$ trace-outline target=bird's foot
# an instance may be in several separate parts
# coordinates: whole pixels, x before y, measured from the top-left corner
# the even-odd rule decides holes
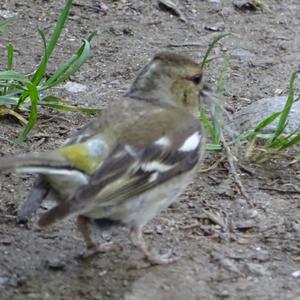
[[[165,265],[173,263],[177,261],[179,257],[174,257],[172,252],[171,250],[166,253],[167,254],[160,255],[156,255],[151,253],[148,248],[143,238],[142,232],[140,228],[138,227],[134,227],[130,232],[130,237],[132,242],[144,255],[144,264],[140,266],[134,267],[134,269],[148,268],[149,267],[156,265]]]
[[[145,254],[145,255],[144,259],[142,263],[139,262],[139,263],[129,268],[132,269],[137,270],[149,268],[153,266],[162,265],[166,265],[171,264],[177,262],[179,258],[174,256],[172,251],[170,251],[162,255],[153,255],[149,253]]]
[[[153,255],[147,254],[144,259],[146,263],[150,264],[149,265],[149,266],[158,265],[165,265],[175,263],[178,259],[178,257],[173,256],[173,252],[171,250],[166,253],[162,255]]]

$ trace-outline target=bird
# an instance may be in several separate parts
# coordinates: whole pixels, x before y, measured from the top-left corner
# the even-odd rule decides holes
[[[64,145],[53,151],[37,153],[29,153],[0,159],[0,171],[14,171],[21,173],[39,174],[27,201],[19,213],[20,217],[25,217],[35,212],[48,193],[57,204],[41,215],[38,222],[39,226],[44,227],[67,218],[76,217],[78,229],[81,233],[86,246],[85,257],[100,252],[112,251],[113,243],[96,244],[92,239],[90,233],[90,223],[95,222],[101,229],[119,225],[129,228],[129,236],[134,246],[143,253],[144,261],[151,265],[170,264],[178,259],[169,253],[161,255],[150,250],[143,236],[143,229],[146,224],[174,202],[192,181],[203,158],[206,140],[206,131],[199,117],[199,106],[202,106],[203,72],[201,65],[185,55],[172,52],[158,52],[141,70],[133,81],[127,93],[119,99],[111,103],[93,120],[75,133]]]

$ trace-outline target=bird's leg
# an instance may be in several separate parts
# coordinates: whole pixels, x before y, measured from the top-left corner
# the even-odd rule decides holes
[[[96,248],[96,244],[93,241],[90,235],[89,221],[88,218],[87,218],[83,216],[78,216],[77,221],[78,230],[80,231],[83,237],[84,241],[85,242],[87,251],[92,249]]]
[[[85,258],[91,256],[97,253],[103,253],[116,250],[120,248],[119,246],[114,243],[110,242],[106,243],[103,243],[99,245],[95,244],[91,237],[90,233],[89,222],[90,222],[88,218],[84,216],[78,216],[77,221],[78,230],[80,231],[82,235],[86,245],[86,252],[81,256]]]
[[[135,227],[131,229],[130,234],[130,238],[135,247],[136,247],[144,254],[145,258],[145,259],[148,264],[143,267],[147,267],[153,265],[159,265],[168,264],[176,262],[178,258],[175,257],[171,257],[172,253],[170,252],[163,255],[155,255],[150,252],[143,237],[142,230],[142,229],[138,227]]]

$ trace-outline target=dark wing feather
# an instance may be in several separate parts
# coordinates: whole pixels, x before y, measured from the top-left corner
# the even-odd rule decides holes
[[[172,168],[167,171],[158,173],[157,176],[153,177],[156,180],[151,180],[154,175],[157,171],[145,171],[141,166],[137,167],[135,171],[130,174],[129,175],[126,182],[118,187],[118,189],[108,193],[103,192],[103,194],[98,189],[99,197],[97,201],[101,202],[106,203],[116,204],[143,193],[152,188],[153,188],[174,177],[190,170],[194,167],[197,162],[199,157],[198,152],[198,148],[196,150],[185,155],[184,157],[178,153],[174,153],[170,152],[159,158],[160,163],[166,164],[172,161]]]
[[[126,146],[119,145],[118,149],[112,157],[107,159],[105,164],[91,177],[89,184],[80,188],[71,204],[71,212],[82,210],[89,205],[87,204],[95,199],[99,205],[114,205],[145,192],[150,189],[155,187],[177,175],[181,174],[190,170],[197,164],[199,157],[199,147],[192,151],[188,152],[182,152],[161,146],[153,144],[140,151],[136,150],[135,156],[126,151]],[[147,170],[147,165],[154,162],[170,168],[166,171],[160,173],[159,170]],[[124,179],[119,182],[118,179]]]

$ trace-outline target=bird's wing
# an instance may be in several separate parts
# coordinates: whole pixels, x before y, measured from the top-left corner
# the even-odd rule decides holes
[[[201,144],[201,136],[199,120],[190,115],[190,118],[178,115],[172,121],[167,112],[162,112],[160,118],[154,118],[156,121],[152,124],[153,114],[145,115],[143,120],[136,124],[135,128],[127,126],[121,131],[119,141],[114,147],[102,164],[91,176],[88,184],[80,187],[74,196],[71,200],[56,207],[42,216],[40,221],[40,225],[47,225],[70,214],[83,213],[96,206],[113,206],[155,187],[176,175],[183,173],[193,168],[198,161],[199,155],[199,148]],[[149,143],[149,135],[146,137],[147,132],[151,137]],[[149,127],[150,122],[154,127]],[[165,121],[169,118],[169,122]]]
[[[91,122],[77,131],[74,135],[65,142],[63,147],[54,156],[62,155],[64,161],[66,165],[62,168],[74,168],[85,174],[91,174],[98,168],[108,155],[114,145],[114,140],[109,139],[105,133],[106,129],[117,127],[120,122],[126,120],[132,120],[131,114],[134,110],[134,118],[139,118],[140,113],[146,110],[148,113],[153,107],[147,103],[141,102],[137,102],[123,98],[122,100],[112,104]],[[48,180],[44,175],[40,174],[36,180],[19,212],[20,220],[25,220],[36,211],[48,193],[56,194],[53,186],[47,184]],[[8,162],[5,158],[6,164],[0,163],[0,171],[6,165],[11,168],[18,166],[15,157]],[[65,176],[69,176],[70,181],[73,179],[72,174],[74,173],[65,172]],[[31,172],[39,173],[42,170],[37,167],[34,171],[31,167]],[[20,163],[21,165],[27,160],[22,157]],[[44,174],[48,171],[43,167]],[[58,190],[57,199],[60,198]],[[28,164],[30,166],[29,160],[27,158]],[[34,156],[33,160],[37,161]],[[65,199],[58,199],[61,201]]]
[[[165,110],[147,103],[140,101],[141,102],[124,99],[119,103],[114,103],[104,110],[101,115],[87,125],[82,128],[72,137],[71,137],[59,151],[62,156],[69,161],[72,166],[88,174],[93,174],[101,165],[120,140],[128,139],[128,134],[133,136],[134,139],[143,142],[144,135],[136,125],[140,123],[144,123],[145,117],[148,121],[150,120],[149,116],[157,114],[162,114]],[[153,124],[149,124],[150,128]]]
[[[158,186],[162,183],[175,176],[186,172],[192,169],[198,161],[199,156],[200,134],[196,131],[192,137],[196,140],[194,148],[185,153],[179,150],[163,149],[154,145],[147,147],[143,152],[139,158],[135,158],[130,154],[124,154],[122,161],[115,160],[114,164],[123,164],[125,159],[127,162],[126,167],[118,169],[118,172],[114,172],[100,168],[98,172],[93,176],[89,185],[83,188],[75,195],[78,200],[83,198],[88,199],[100,206],[112,206],[139,195],[154,187]],[[127,152],[128,144],[119,148],[122,153]],[[131,149],[128,151],[133,152],[134,150]]]

